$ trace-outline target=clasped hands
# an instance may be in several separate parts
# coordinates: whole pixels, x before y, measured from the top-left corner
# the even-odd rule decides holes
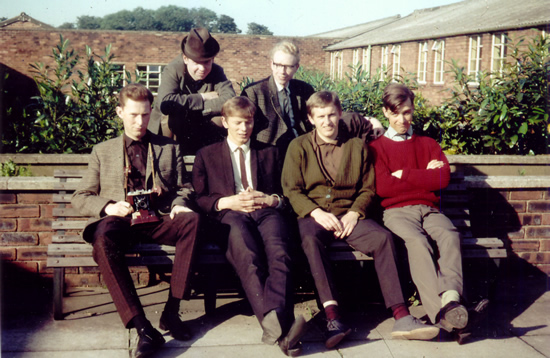
[[[311,217],[326,230],[334,232],[334,237],[338,239],[343,239],[349,236],[352,232],[357,224],[359,217],[359,213],[354,211],[349,211],[340,219],[331,213],[325,211],[320,208],[315,208],[310,214]]]
[[[445,164],[444,163],[443,161],[437,160],[433,159],[435,160],[431,160],[427,165],[426,169],[438,169],[443,168]],[[398,170],[394,172],[391,175],[400,179],[401,179],[403,170]]]
[[[250,187],[244,191],[232,196],[224,197],[218,200],[217,205],[218,210],[222,210],[227,209],[249,213],[262,208],[271,207],[275,207],[279,204],[278,197],[272,195],[268,195],[260,191],[255,190]]]

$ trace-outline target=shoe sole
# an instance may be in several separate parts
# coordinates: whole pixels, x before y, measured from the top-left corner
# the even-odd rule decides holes
[[[411,331],[397,331],[391,333],[393,339],[412,340],[431,340],[436,337],[439,333],[439,328],[435,327],[427,327],[415,329]]]
[[[307,324],[304,317],[300,315],[298,318],[296,318],[289,331],[286,337],[282,341],[279,346],[283,353],[288,356],[295,357],[299,356],[302,351],[301,343],[300,345],[299,342],[301,338],[307,331]]]
[[[468,322],[468,314],[467,310],[464,306],[460,305],[446,312],[444,317],[441,318],[440,322],[443,327],[448,330],[457,329],[461,329],[465,328]]]
[[[325,345],[327,349],[331,349],[333,348],[341,342],[345,337],[351,333],[351,328],[350,328],[345,332],[343,332],[334,336],[333,336],[326,340]]]

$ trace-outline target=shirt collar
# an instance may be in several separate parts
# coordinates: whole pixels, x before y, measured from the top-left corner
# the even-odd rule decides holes
[[[274,80],[278,92],[283,91],[281,90],[286,89],[287,91],[288,94],[289,92],[289,83],[287,83],[286,87],[284,87],[278,83],[278,82]]]
[[[401,136],[401,134],[397,133],[397,131],[392,127],[390,125],[384,134],[384,136],[390,139],[394,140],[394,137],[399,136]],[[411,125],[406,133],[410,139],[411,136],[412,138],[413,131],[412,127]]]
[[[143,143],[144,145],[148,145],[150,139],[149,132],[148,130],[145,135],[140,139],[142,140],[137,141],[127,136],[126,133],[123,133],[123,139],[126,147],[128,147],[133,144],[132,143],[136,142],[139,143]]]
[[[231,152],[234,152],[240,147],[242,148],[244,153],[246,154],[250,149],[250,145],[251,141],[250,139],[244,144],[243,145],[239,146],[234,143],[228,138],[226,139]]]

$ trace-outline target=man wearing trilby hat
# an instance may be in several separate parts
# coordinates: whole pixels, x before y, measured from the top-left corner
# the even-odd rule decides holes
[[[219,44],[205,28],[193,28],[181,43],[182,53],[164,68],[161,77],[161,83],[155,103],[155,108],[148,129],[155,133],[161,133],[166,136],[174,136],[181,146],[183,155],[194,155],[199,148],[225,138],[223,129],[214,123],[215,117],[220,116],[222,105],[229,99],[236,95],[231,83],[227,78],[222,67],[214,63],[214,58],[220,50]]]

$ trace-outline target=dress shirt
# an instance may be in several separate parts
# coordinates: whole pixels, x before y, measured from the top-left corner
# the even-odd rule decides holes
[[[390,125],[384,134],[384,136],[394,141],[404,141],[410,139],[412,136],[413,132],[412,125],[405,134],[400,134],[395,131]]]
[[[149,141],[148,135],[144,136],[141,141],[136,141],[130,138],[125,134],[123,134],[126,153],[130,167],[130,171],[128,174],[128,191],[144,190],[146,189],[145,181],[147,162],[148,145]]]
[[[294,133],[295,137],[297,137],[298,133],[295,127],[294,113],[293,113],[290,89],[289,90],[288,83],[286,87],[281,86],[280,84],[275,81],[276,87],[277,87],[277,91],[282,113],[285,114],[285,109],[283,104],[284,100],[282,92],[283,90],[286,91],[288,97],[288,101],[289,109],[288,115],[290,123],[290,128]]]
[[[227,140],[229,146],[231,157],[234,178],[235,184],[235,193],[238,193],[247,189],[243,187],[241,178],[240,167],[240,160],[238,148],[242,148],[244,153],[246,173],[249,185],[249,186],[253,188],[252,176],[251,167],[250,144],[250,140],[246,143],[244,145],[238,146],[228,139]]]

